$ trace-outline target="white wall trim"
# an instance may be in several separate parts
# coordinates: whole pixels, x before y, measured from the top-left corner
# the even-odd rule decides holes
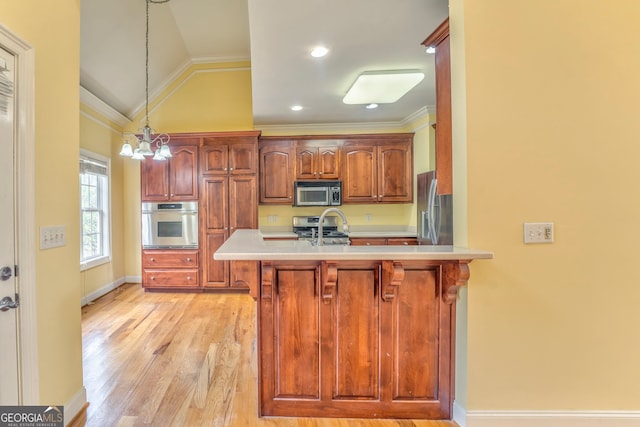
[[[637,427],[640,423],[640,411],[484,411],[477,410],[466,412],[466,423],[463,427],[604,427]]]
[[[453,406],[453,415],[452,419],[461,427],[466,427],[466,409],[460,405],[458,403],[455,399],[454,401]]]
[[[142,279],[141,276],[125,276],[125,282],[128,283],[142,283]]]
[[[15,165],[17,216],[16,220],[17,238],[17,261],[19,265],[18,287],[21,303],[19,310],[20,360],[20,405],[39,405],[39,376],[36,283],[35,188],[35,117],[35,53],[33,48],[5,27],[0,24],[0,44],[15,55],[17,79],[16,96],[16,136],[17,140]]]
[[[125,278],[123,277],[100,288],[84,296],[81,301],[81,306],[84,306],[100,297],[105,295],[113,290],[117,288],[126,282]]]
[[[67,426],[72,419],[79,413],[87,402],[86,394],[86,390],[83,386],[70,400],[64,404],[64,425]]]
[[[117,111],[83,87],[80,85],[80,102],[84,104],[103,116],[123,127],[130,123],[131,120]]]

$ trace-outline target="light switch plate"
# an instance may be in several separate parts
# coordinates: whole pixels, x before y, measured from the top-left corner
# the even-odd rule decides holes
[[[543,223],[524,223],[524,244],[539,243],[553,243],[554,239],[554,223],[550,222]]]
[[[45,227],[40,227],[40,249],[48,249],[57,247],[61,247],[66,245],[66,226],[49,226]]]

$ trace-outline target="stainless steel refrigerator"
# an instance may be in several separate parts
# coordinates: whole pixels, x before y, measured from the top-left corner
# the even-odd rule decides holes
[[[453,245],[453,216],[452,195],[437,195],[437,180],[435,174],[435,170],[417,175],[417,231],[418,243],[422,245]]]

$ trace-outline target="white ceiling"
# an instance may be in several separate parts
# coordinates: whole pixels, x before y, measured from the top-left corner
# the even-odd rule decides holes
[[[149,85],[151,99],[156,89],[165,85],[191,63],[251,60],[254,122],[257,127],[264,125],[398,122],[435,103],[433,68],[433,56],[426,54],[421,43],[448,15],[447,0],[171,0],[167,3],[150,5],[150,24]],[[144,106],[145,0],[81,0],[81,42],[80,71],[81,86],[122,114],[130,118]],[[417,69],[426,73],[423,82],[394,104],[382,104],[377,110],[365,110],[363,106],[342,104],[342,98],[356,77],[363,71]],[[310,58],[309,49],[319,44],[327,46],[331,51],[324,59]],[[304,105],[303,111],[292,112],[289,107],[295,104]]]

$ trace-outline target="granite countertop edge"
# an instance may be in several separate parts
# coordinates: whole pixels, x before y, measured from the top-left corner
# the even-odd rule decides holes
[[[214,259],[219,260],[359,260],[459,260],[492,259],[494,254],[488,251],[450,246],[343,246],[339,245],[313,246],[307,241],[289,240],[265,240],[263,233],[256,229],[236,230],[214,254]]]

